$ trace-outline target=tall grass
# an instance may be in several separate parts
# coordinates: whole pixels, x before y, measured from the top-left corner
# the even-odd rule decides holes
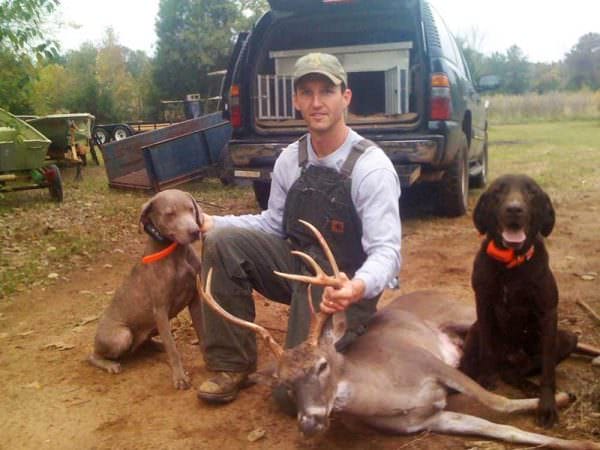
[[[552,92],[543,94],[531,93],[520,95],[497,95],[486,98],[490,102],[488,114],[489,123],[501,124],[546,121],[592,119],[600,118],[600,91],[581,90],[576,92]]]

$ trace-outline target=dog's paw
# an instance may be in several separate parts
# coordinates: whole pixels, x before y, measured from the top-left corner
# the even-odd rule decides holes
[[[174,375],[173,379],[174,385],[175,388],[179,390],[186,390],[190,388],[191,387],[191,383],[189,377],[186,373],[183,373],[179,375]]]
[[[538,425],[546,428],[550,428],[557,423],[559,418],[558,411],[553,393],[551,392],[545,394],[543,392],[540,398],[538,407],[536,420]]]
[[[541,404],[537,412],[537,416],[536,420],[538,425],[542,427],[547,429],[553,427],[558,421],[558,411],[556,407],[545,407],[543,408]]]
[[[106,371],[109,373],[113,374],[117,374],[121,373],[122,369],[121,364],[117,362],[106,363]]]

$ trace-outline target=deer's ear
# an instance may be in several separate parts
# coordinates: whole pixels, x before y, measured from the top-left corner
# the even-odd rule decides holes
[[[334,342],[342,338],[346,332],[347,326],[346,314],[344,310],[343,312],[338,312],[333,315],[332,320],[332,331],[334,338]]]
[[[331,318],[323,329],[320,340],[322,343],[326,343],[329,345],[333,345],[343,337],[346,331],[347,325],[345,312],[341,311],[343,312],[338,312],[332,315]]]

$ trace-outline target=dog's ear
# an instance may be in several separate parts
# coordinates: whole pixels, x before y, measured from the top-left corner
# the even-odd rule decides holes
[[[195,212],[195,218],[197,225],[201,228],[203,224],[203,212],[202,210],[195,199],[192,195],[188,193],[188,195],[192,201]]]
[[[473,217],[474,224],[476,228],[481,234],[485,234],[492,230],[492,226],[490,225],[493,215],[490,208],[491,206],[493,196],[488,189],[487,191],[482,194],[479,198],[477,202],[474,210]]]
[[[146,224],[150,222],[149,215],[152,211],[152,207],[153,199],[150,199],[142,205],[139,221],[139,231],[140,233],[144,232],[144,228]]]
[[[537,218],[540,224],[540,233],[545,237],[549,236],[553,229],[555,222],[555,211],[550,198],[543,190],[539,189],[534,200],[536,207]]]

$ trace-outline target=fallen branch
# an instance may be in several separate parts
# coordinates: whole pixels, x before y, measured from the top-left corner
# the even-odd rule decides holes
[[[581,300],[577,300],[576,303],[582,307],[584,309],[599,323],[600,323],[600,315],[593,310],[585,301]]]
[[[217,209],[223,210],[227,209],[226,208],[222,206],[215,203],[204,200],[201,200],[197,198],[195,198],[195,199],[197,203],[206,205]]]

